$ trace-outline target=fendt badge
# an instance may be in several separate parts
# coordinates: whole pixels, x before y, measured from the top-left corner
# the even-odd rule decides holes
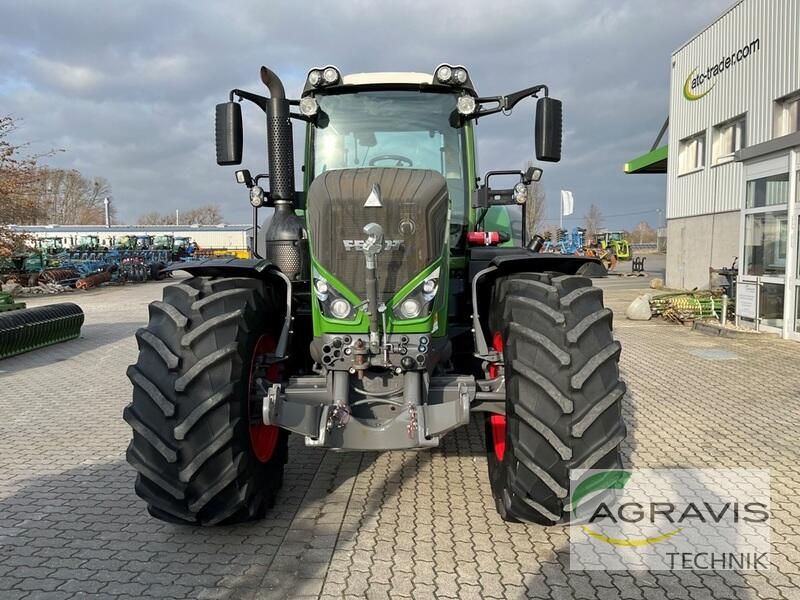
[[[365,240],[344,240],[342,240],[346,251],[356,251],[363,252],[365,245]],[[388,251],[398,251],[402,249],[403,240],[391,240],[387,239],[383,241],[383,250]]]

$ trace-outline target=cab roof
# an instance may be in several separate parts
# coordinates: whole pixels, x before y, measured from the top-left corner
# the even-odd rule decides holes
[[[372,73],[364,73],[346,74],[342,76],[343,84],[348,85],[394,84],[433,84],[434,76],[430,73],[406,72],[374,72]]]

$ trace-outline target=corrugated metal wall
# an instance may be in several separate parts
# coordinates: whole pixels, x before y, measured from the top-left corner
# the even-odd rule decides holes
[[[713,129],[717,124],[746,113],[746,145],[750,146],[772,139],[774,100],[800,90],[800,0],[743,0],[696,37],[673,54],[671,78],[668,182],[667,187],[667,218],[676,218],[741,209],[744,192],[742,165],[734,162],[712,167]],[[696,68],[699,73],[757,39],[760,49],[712,78],[713,89],[699,100],[687,100],[683,93],[684,84]],[[706,165],[703,170],[684,175],[678,175],[680,140],[702,131],[706,132]],[[706,83],[693,92],[700,93],[708,89],[710,84]]]

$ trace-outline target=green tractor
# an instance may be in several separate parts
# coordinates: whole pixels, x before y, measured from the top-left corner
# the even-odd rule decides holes
[[[162,235],[158,235],[153,238],[151,249],[156,250],[169,250],[171,253],[174,249],[175,241],[174,235],[164,234]]]
[[[597,258],[540,253],[541,237],[510,231],[521,226],[529,184],[543,173],[540,168],[489,172],[478,186],[474,127],[480,117],[512,110],[522,99],[537,97],[534,137],[538,160],[558,162],[561,152],[561,105],[541,84],[504,96],[480,97],[464,67],[440,64],[432,73],[381,73],[344,75],[335,66],[311,69],[299,99],[288,99],[278,75],[263,66],[260,73],[269,96],[236,89],[216,109],[216,152],[219,165],[241,165],[243,129],[240,100],[252,102],[266,114],[269,192],[246,170],[236,171],[236,180],[248,187],[256,225],[260,206],[275,209],[252,245],[252,259],[214,259],[174,265],[192,276],[164,289],[163,300],[151,303],[149,324],[137,332],[139,359],[128,370],[134,397],[123,413],[133,432],[126,459],[138,472],[136,490],[153,516],[171,522],[208,525],[258,518],[275,502],[289,455],[287,440],[292,433],[312,447],[369,451],[436,447],[445,434],[478,418],[485,429],[489,478],[497,509],[505,520],[556,523],[569,518],[569,470],[621,467],[620,445],[626,433],[620,406],[625,387],[618,377],[619,344],[612,338],[612,312],[603,306],[602,293],[584,274],[602,269]],[[303,192],[295,191],[292,121],[305,125]],[[511,177],[510,188],[491,188],[491,180]],[[487,218],[488,213],[506,210],[512,216]],[[505,223],[506,231],[488,228],[489,223]]]
[[[115,250],[119,251],[130,250],[136,250],[136,242],[137,238],[133,235],[121,235],[123,236],[116,237],[113,245]]]
[[[37,240],[36,244],[36,248],[47,254],[58,254],[64,251],[65,249],[64,239],[60,237],[48,237]]]
[[[84,252],[95,252],[106,251],[107,249],[101,245],[99,236],[95,235],[83,235],[79,237],[78,242],[73,249],[73,251]]]
[[[625,237],[624,232],[618,231],[613,232],[606,232],[598,234],[598,240],[602,248],[605,250],[611,249],[619,260],[631,260],[630,242]]]

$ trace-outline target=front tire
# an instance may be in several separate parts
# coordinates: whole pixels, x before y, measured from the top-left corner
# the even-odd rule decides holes
[[[150,513],[157,518],[175,523],[208,525],[238,522],[260,517],[274,502],[286,461],[288,433],[284,430],[273,430],[275,440],[268,453],[253,444],[249,411],[250,383],[253,358],[275,320],[278,305],[267,286],[257,279],[196,277],[164,289],[164,300],[151,303],[149,324],[135,333],[140,351],[136,364],[129,367],[127,374],[133,384],[133,400],[122,413],[134,433],[127,451],[127,461],[137,470],[136,493],[147,502]]]
[[[569,471],[573,469],[609,469],[622,467],[620,444],[627,435],[620,404],[627,388],[619,378],[618,366],[620,346],[612,337],[612,311],[603,307],[601,290],[594,288],[588,278],[544,273],[520,273],[501,278],[496,284],[489,319],[495,350],[502,350],[506,385],[506,416],[486,415],[486,434],[490,481],[499,514],[506,520],[552,524],[568,520]]]

